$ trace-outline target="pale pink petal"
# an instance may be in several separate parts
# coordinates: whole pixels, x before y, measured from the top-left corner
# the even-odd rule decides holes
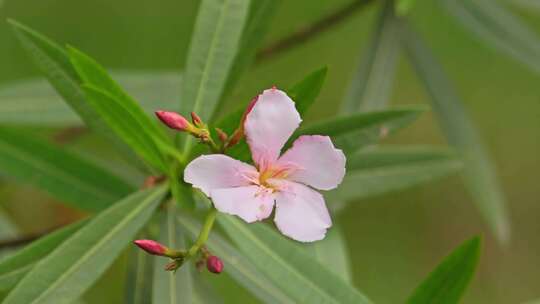
[[[274,88],[266,90],[259,96],[257,101],[247,116],[244,124],[247,141],[252,153],[253,160],[260,168],[268,165],[274,163],[277,159],[283,146],[298,127],[301,121],[300,116],[295,107],[294,102],[282,91]]]
[[[300,136],[293,144],[292,148],[285,152],[278,162],[280,166],[293,168],[291,169],[287,179],[305,184],[321,190],[329,190],[337,187],[341,182],[345,174],[345,164],[346,160],[345,156],[341,150],[335,148],[330,138],[326,136],[312,135],[314,136]]]
[[[237,215],[245,221],[249,223],[262,220],[268,217],[272,211],[274,203],[274,196],[273,194],[258,186],[252,185],[252,186],[218,189],[213,189],[210,194],[215,207],[221,212],[233,215]]]
[[[204,193],[209,196],[212,189],[245,186],[250,185],[250,179],[258,179],[258,174],[256,169],[252,166],[222,154],[215,154],[211,155],[203,155],[195,159],[187,165],[184,171],[184,181],[193,185],[193,187],[200,189]]]
[[[297,183],[285,181],[280,181],[280,190],[276,195],[276,203],[275,222],[278,229],[285,235],[295,240],[303,242],[311,242],[323,239],[327,230],[332,224],[330,216],[325,204],[323,196],[316,191],[304,185]]]

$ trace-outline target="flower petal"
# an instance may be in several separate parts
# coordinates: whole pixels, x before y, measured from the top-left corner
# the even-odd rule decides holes
[[[211,197],[216,208],[221,212],[233,215],[237,215],[245,221],[249,223],[262,220],[271,215],[274,203],[274,194],[267,192],[263,188],[253,185],[252,186],[218,189],[211,190]]]
[[[285,235],[295,240],[303,242],[311,242],[323,239],[327,230],[332,224],[330,216],[326,207],[324,199],[322,195],[314,190],[301,184],[282,180],[280,190],[276,196],[276,209],[274,221],[279,230]]]
[[[209,196],[212,189],[246,186],[250,184],[250,178],[257,179],[258,173],[254,167],[232,158],[225,155],[217,154],[211,155],[203,155],[195,159],[187,165],[184,171],[184,181],[191,184],[196,188],[200,189],[204,193]]]
[[[346,160],[345,156],[341,150],[335,148],[330,138],[326,136],[312,135],[314,136],[300,136],[293,144],[292,148],[285,152],[278,162],[279,165],[293,168],[287,179],[305,184],[321,190],[330,190],[337,187],[341,182],[345,174],[345,164]]]
[[[294,102],[282,91],[274,88],[266,90],[259,96],[257,101],[247,116],[244,124],[247,141],[251,151],[253,160],[260,167],[264,167],[276,161],[284,144],[298,127],[301,121],[300,116],[295,107]]]

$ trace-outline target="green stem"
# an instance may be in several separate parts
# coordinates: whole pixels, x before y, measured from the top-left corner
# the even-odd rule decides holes
[[[187,258],[194,256],[206,242],[209,236],[210,231],[211,231],[215,221],[217,214],[217,209],[214,208],[213,207],[207,215],[202,229],[195,243],[189,250],[187,254]]]

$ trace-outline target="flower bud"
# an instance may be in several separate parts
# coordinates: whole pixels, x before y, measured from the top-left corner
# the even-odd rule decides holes
[[[170,128],[182,131],[185,131],[192,132],[194,128],[192,124],[185,118],[181,115],[177,113],[173,112],[165,111],[156,111],[155,113],[158,118],[166,125]]]
[[[164,256],[168,252],[168,248],[157,242],[152,240],[136,240],[135,239],[134,244],[148,253],[153,255]]]
[[[245,135],[244,130],[244,126],[247,116],[251,111],[255,105],[258,100],[259,96],[255,96],[248,105],[242,116],[240,123],[238,127],[234,132],[231,137],[230,140],[227,145],[228,147],[236,145],[244,136]]]
[[[223,130],[219,128],[215,128],[216,131],[221,142],[225,143],[226,141],[227,143],[228,136]]]
[[[191,112],[191,116],[193,124],[198,127],[202,127],[203,125],[201,118],[194,112]]]
[[[224,267],[223,263],[218,256],[209,255],[206,261],[207,269],[211,272],[217,274],[221,273],[223,271],[223,267]]]

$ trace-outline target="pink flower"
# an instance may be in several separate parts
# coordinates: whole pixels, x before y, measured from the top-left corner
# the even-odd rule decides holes
[[[238,216],[248,223],[262,220],[270,216],[275,203],[276,208],[274,220],[278,229],[285,235],[293,239],[304,242],[310,242],[323,239],[327,230],[332,224],[323,196],[312,188],[320,190],[330,190],[336,188],[341,182],[345,173],[345,157],[341,150],[335,148],[329,137],[317,135],[299,137],[290,149],[280,156],[282,148],[302,121],[293,102],[283,91],[273,88],[265,91],[260,95],[247,115],[244,125],[247,142],[250,148],[255,167],[222,154],[204,155],[193,160],[185,169],[184,180],[200,190],[212,199],[214,205],[221,212]]]

